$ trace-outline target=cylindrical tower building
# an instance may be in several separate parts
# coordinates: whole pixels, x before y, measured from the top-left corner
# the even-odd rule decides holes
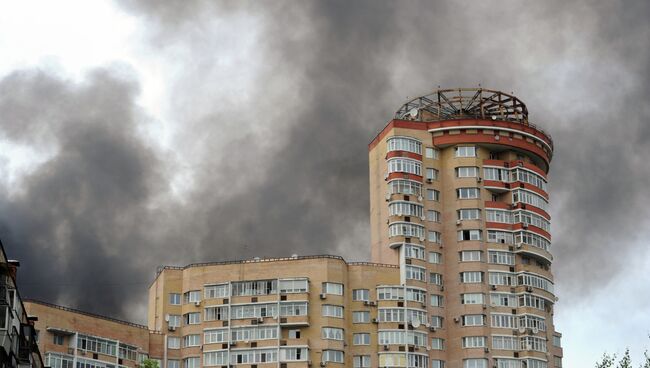
[[[428,292],[426,305],[405,298],[406,314],[416,316],[405,328],[428,332],[430,349],[426,353],[430,359],[429,367],[464,368],[540,368],[561,366],[560,334],[554,331],[553,311],[556,300],[553,289],[549,204],[547,176],[553,152],[553,142],[548,134],[529,122],[526,106],[517,97],[498,91],[476,88],[440,90],[414,99],[401,106],[393,119],[369,145],[370,181],[371,253],[373,262],[400,265],[402,284]],[[427,321],[420,321],[424,309]]]

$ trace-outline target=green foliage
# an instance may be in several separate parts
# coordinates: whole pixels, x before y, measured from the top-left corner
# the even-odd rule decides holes
[[[142,367],[145,368],[160,368],[158,362],[154,360],[150,359],[145,359],[142,363]]]
[[[632,368],[632,365],[630,356],[629,351],[629,347],[625,352],[623,356],[619,362],[617,368]]]
[[[614,366],[616,357],[615,355],[611,355],[611,356],[605,353],[604,352],[602,359],[598,362],[596,363],[595,368],[610,368]]]

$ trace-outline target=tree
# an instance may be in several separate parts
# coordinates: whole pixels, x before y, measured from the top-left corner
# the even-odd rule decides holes
[[[620,360],[618,361],[618,365],[614,366],[616,363],[616,358],[617,358],[615,354],[611,355],[604,353],[601,359],[596,362],[595,368],[633,368],[632,362],[630,356],[629,347],[624,353]],[[644,361],[639,366],[639,368],[650,368],[650,355],[647,350],[644,353]]]
[[[611,356],[606,353],[604,353],[602,359],[598,362],[596,362],[595,368],[611,368],[615,364],[615,360],[616,356],[614,355]]]
[[[155,360],[149,359],[145,359],[144,361],[143,359],[142,366],[144,368],[160,368],[158,362]]]

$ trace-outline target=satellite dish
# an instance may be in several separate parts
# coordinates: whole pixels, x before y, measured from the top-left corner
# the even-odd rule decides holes
[[[418,319],[420,318],[414,317],[411,323],[411,324],[414,328],[418,328],[421,324],[420,320]]]
[[[418,114],[418,112],[419,112],[417,108],[414,108],[409,111],[409,116],[410,114],[411,118],[416,118]]]

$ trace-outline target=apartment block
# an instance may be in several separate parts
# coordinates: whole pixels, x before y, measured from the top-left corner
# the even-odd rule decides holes
[[[297,256],[160,267],[149,289],[148,326],[139,326],[40,303],[31,304],[30,314],[39,315],[40,346],[52,368],[104,368],[137,367],[145,356],[158,361],[163,368],[238,367],[323,367],[494,368],[560,368],[562,364],[561,334],[555,330],[553,319],[555,302],[547,177],[553,153],[553,141],[549,135],[529,121],[526,105],[515,96],[497,91],[477,88],[440,90],[405,102],[369,145],[371,262],[348,262],[337,256]],[[88,344],[89,339],[103,340],[101,347]]]
[[[12,368],[16,367],[23,368],[40,368],[44,366],[40,352],[36,343],[36,331],[34,325],[36,318],[27,312],[24,305],[16,284],[17,271],[20,265],[18,261],[7,259],[4,247],[0,240],[0,368]]]

